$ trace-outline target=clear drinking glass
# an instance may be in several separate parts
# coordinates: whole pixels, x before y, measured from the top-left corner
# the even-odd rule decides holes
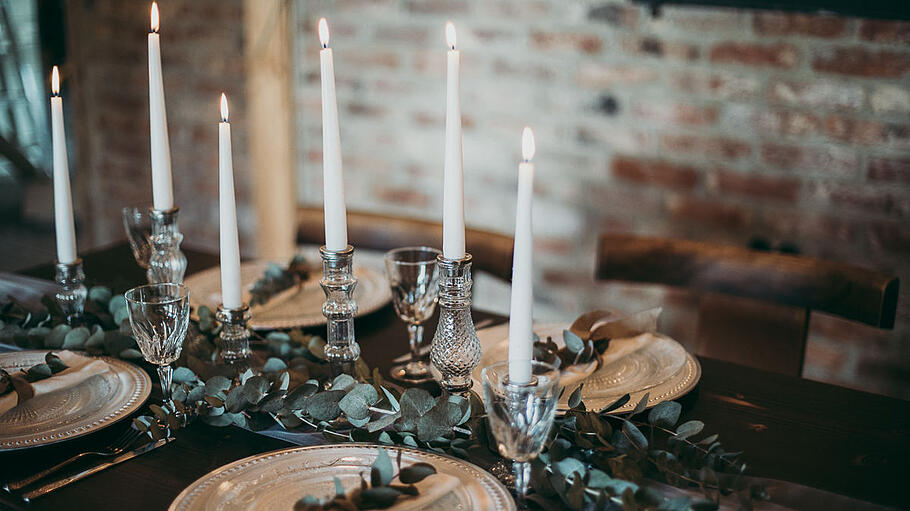
[[[150,218],[148,212],[148,208],[132,207],[123,207],[122,212],[123,224],[135,259],[142,268],[148,270],[152,246],[150,240],[152,228]]]
[[[548,437],[552,426],[561,388],[559,382],[560,373],[553,365],[537,361],[523,361],[532,365],[532,377],[529,383],[512,383],[509,379],[509,361],[494,364],[483,369],[481,375],[485,407],[492,432],[496,440],[499,454],[513,461],[517,499],[521,504],[527,494],[531,472],[530,461],[539,455]]]
[[[129,290],[125,294],[133,334],[145,359],[158,366],[158,372],[165,402],[171,400],[172,363],[179,357],[187,331],[189,316],[189,289],[182,284],[168,283],[156,283],[137,287]]]
[[[399,247],[385,254],[385,263],[395,309],[400,318],[407,323],[410,343],[410,358],[408,362],[394,366],[391,370],[392,378],[414,383],[431,380],[431,376],[426,363],[421,359],[420,352],[423,334],[423,323],[433,315],[438,297],[438,278],[436,262],[437,256],[442,253],[433,247]]]

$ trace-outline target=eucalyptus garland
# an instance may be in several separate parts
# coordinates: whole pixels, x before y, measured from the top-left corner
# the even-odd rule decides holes
[[[305,259],[299,254],[293,256],[285,269],[274,263],[269,264],[263,276],[253,284],[250,290],[250,305],[259,305],[264,304],[275,295],[294,286],[299,285],[307,280],[310,274],[310,269]]]
[[[194,418],[213,426],[235,425],[255,430],[277,427],[288,429],[308,428],[321,433],[330,442],[364,442],[409,446],[452,455],[488,466],[499,457],[480,399],[473,391],[467,397],[445,394],[435,397],[422,388],[399,389],[385,382],[377,369],[370,370],[360,359],[354,368],[354,375],[341,374],[333,378],[324,356],[324,339],[298,331],[270,333],[264,341],[270,356],[258,375],[249,370],[237,378],[228,378],[229,370],[211,363],[217,359],[219,328],[210,309],[200,307],[189,331],[182,356],[175,371],[171,402],[149,406],[154,415],[134,418],[135,426],[156,440],[168,436]],[[763,488],[747,486],[744,477],[746,466],[739,452],[727,452],[716,434],[704,435],[704,423],[693,419],[679,424],[682,406],[675,402],[663,402],[647,411],[648,395],[644,396],[630,413],[614,414],[631,399],[627,395],[601,410],[588,410],[582,401],[580,385],[569,396],[569,411],[556,418],[545,450],[532,463],[530,505],[543,509],[553,509],[696,510],[716,510],[723,499],[735,499],[742,509],[751,509],[753,500],[766,498]],[[105,288],[92,288],[87,301],[85,326],[69,328],[52,298],[42,300],[48,311],[35,312],[12,300],[0,306],[0,341],[31,348],[75,349],[130,358],[141,357],[129,332],[125,301]],[[535,343],[536,356],[564,365],[589,362],[606,348],[609,339],[575,328],[564,332],[565,346],[559,347],[551,340]],[[354,495],[337,490],[335,496],[325,501],[303,498],[298,509],[356,509],[375,508],[412,491],[373,484]],[[646,484],[647,479],[701,492],[701,498],[678,497],[670,499]],[[384,493],[387,500],[362,500],[365,493]],[[42,367],[33,376],[46,376]]]
[[[63,312],[53,297],[46,295],[40,300],[44,310],[35,310],[12,298],[0,305],[0,342],[29,349],[82,350],[94,355],[106,355],[132,360],[141,360],[142,356],[132,335],[126,301],[123,295],[114,295],[109,287],[97,286],[90,289],[85,304],[85,311],[78,326],[74,327],[67,324]]]

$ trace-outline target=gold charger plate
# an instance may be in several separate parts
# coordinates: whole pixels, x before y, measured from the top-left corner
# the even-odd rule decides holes
[[[675,399],[684,395],[694,388],[701,376],[701,369],[697,359],[690,354],[676,341],[664,335],[655,333],[646,333],[638,336],[612,340],[603,357],[603,364],[595,370],[585,373],[565,384],[567,388],[559,405],[561,409],[567,408],[568,396],[579,382],[583,382],[582,399],[588,409],[595,410],[604,408],[626,394],[630,394],[630,401],[613,413],[629,412],[643,398],[645,393],[649,393],[648,406],[653,406],[662,401]],[[485,367],[508,358],[508,323],[477,331],[483,352],[480,363],[471,376],[477,389],[481,388],[481,371]],[[562,346],[563,331],[568,325],[551,323],[534,325],[534,331],[543,339],[549,337]]]
[[[322,274],[321,267],[313,266],[309,278],[300,286],[286,290],[274,296],[266,304],[252,306],[250,326],[254,329],[281,329],[324,325],[326,321],[321,309],[326,296],[319,284]],[[391,300],[391,293],[383,272],[369,266],[355,265],[354,274],[358,281],[354,293],[358,306],[357,317],[376,311]],[[221,304],[221,284],[220,267],[214,267],[188,276],[183,283],[189,287],[191,304],[195,309],[204,304],[214,311]],[[262,260],[241,263],[241,280],[244,302],[249,303],[249,288],[264,275],[270,262]]]
[[[15,407],[0,416],[0,452],[47,445],[82,436],[99,430],[127,417],[143,405],[151,392],[151,380],[147,373],[134,364],[114,358],[101,357],[111,368],[110,372],[93,376],[79,384],[68,388],[37,396],[23,404]],[[48,350],[29,350],[0,353],[0,367],[10,373],[17,372],[43,362]]]
[[[402,467],[421,462],[432,464],[438,472],[417,484],[421,494],[413,498],[403,499],[392,508],[398,511],[413,509],[448,511],[454,509],[496,511],[511,511],[516,509],[515,503],[505,487],[491,474],[468,462],[448,456],[404,447],[357,443],[289,448],[253,456],[222,466],[197,480],[179,494],[169,507],[169,511],[236,510],[292,510],[296,501],[308,494],[321,499],[335,494],[333,477],[338,477],[346,491],[359,487],[362,475],[368,478],[379,447],[386,449],[394,464],[400,450]]]

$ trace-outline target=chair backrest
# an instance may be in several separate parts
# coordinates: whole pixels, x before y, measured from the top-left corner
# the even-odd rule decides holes
[[[347,210],[347,223],[349,239],[354,246],[383,251],[404,246],[424,245],[440,248],[442,244],[442,225],[435,222]],[[465,233],[467,251],[472,255],[475,271],[484,271],[506,280],[511,280],[512,251],[513,241],[511,237],[487,231],[468,228]],[[303,243],[320,244],[324,242],[324,219],[322,207],[298,207],[298,226],[297,241]]]
[[[702,354],[790,374],[801,372],[808,322],[808,312],[812,310],[824,312],[879,328],[894,328],[899,281],[892,276],[846,264],[800,256],[756,251],[738,247],[681,240],[648,238],[619,234],[606,234],[601,237],[598,250],[596,275],[598,279],[660,284],[704,292],[701,303],[698,346]],[[763,318],[764,330],[748,321],[749,315]],[[720,315],[736,317],[721,326]]]

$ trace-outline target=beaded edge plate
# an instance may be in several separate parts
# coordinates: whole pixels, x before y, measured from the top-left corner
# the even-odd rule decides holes
[[[224,465],[198,479],[181,492],[170,505],[169,511],[197,511],[211,509],[275,509],[281,507],[291,509],[295,501],[308,494],[318,497],[334,494],[333,475],[345,481],[368,473],[380,447],[386,449],[393,461],[402,451],[402,467],[419,462],[431,463],[440,473],[459,479],[458,484],[452,492],[459,500],[457,508],[514,511],[516,506],[507,489],[491,474],[468,462],[445,455],[404,447],[362,443],[347,443],[288,448],[249,457]],[[292,487],[294,494],[282,493],[282,488]],[[450,504],[440,504],[448,510]]]
[[[661,381],[654,381],[642,386],[640,390],[629,391],[630,398],[629,402],[610,413],[618,414],[632,411],[637,403],[644,397],[645,393],[649,394],[647,408],[652,407],[663,401],[674,400],[686,394],[695,388],[701,376],[701,366],[697,359],[691,354],[685,351],[678,342],[662,334],[653,335],[660,341],[678,346],[680,357],[678,369],[668,375]],[[482,368],[497,361],[487,357],[493,353],[507,353],[507,349],[502,350],[500,344],[507,342],[509,324],[505,323],[477,331],[485,356],[472,375],[475,390],[482,396],[480,375]],[[603,372],[608,366],[597,370],[585,380],[586,385],[582,390],[582,399],[588,410],[599,410],[611,404],[623,395],[610,394],[607,387],[592,385],[593,381],[610,381],[610,375]],[[556,324],[534,324],[535,332],[552,333],[555,341],[561,344],[560,338],[551,332],[561,332],[568,325]],[[560,410],[566,409],[569,395],[574,387],[565,390],[559,405]]]
[[[46,429],[32,431],[26,434],[21,433],[11,434],[0,429],[0,452],[17,450],[48,445],[75,438],[97,431],[127,417],[140,408],[150,395],[152,382],[147,373],[136,365],[125,361],[108,357],[99,357],[109,365],[119,379],[120,385],[98,410],[74,420],[67,420],[65,416],[57,418],[56,425],[51,425]],[[4,353],[0,353],[0,367],[9,372],[26,369],[43,362],[46,353],[54,350],[27,350]]]
[[[309,278],[300,286],[279,293],[271,298],[267,303],[251,307],[250,327],[254,329],[283,329],[324,325],[326,320],[322,313],[322,305],[325,298],[319,283],[322,272],[315,268]],[[354,294],[358,307],[357,317],[372,313],[387,304],[391,299],[391,291],[382,272],[369,266],[355,265],[354,273],[358,281]],[[190,289],[191,306],[195,309],[204,304],[214,311],[221,302],[221,284],[220,267],[214,267],[194,274],[186,278],[184,282]],[[263,275],[270,264],[265,259],[241,263],[241,282],[243,289],[243,300],[248,303],[249,297],[248,289]]]

